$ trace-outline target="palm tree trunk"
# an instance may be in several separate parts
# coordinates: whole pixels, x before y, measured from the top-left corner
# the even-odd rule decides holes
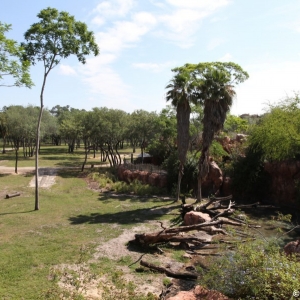
[[[177,192],[177,201],[181,200],[180,199],[181,182],[183,175],[184,165],[183,167],[182,163],[180,163],[178,174]]]

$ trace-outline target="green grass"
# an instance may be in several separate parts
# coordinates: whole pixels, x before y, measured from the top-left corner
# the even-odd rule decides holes
[[[74,153],[68,153],[68,147],[65,145],[58,146],[46,145],[42,145],[40,150],[39,159],[39,167],[81,167],[83,163],[85,155],[83,145],[79,148],[74,150]],[[4,154],[0,151],[0,165],[8,167],[15,167],[15,152],[10,146],[6,148],[6,153]],[[22,148],[19,150],[18,167],[35,167],[35,157],[24,157]],[[88,159],[85,168],[89,168],[92,164],[99,165],[104,164],[100,160],[100,156],[99,152],[96,152],[96,158],[93,157],[93,152],[88,153]],[[123,160],[124,155],[129,160],[132,152],[132,148],[125,148],[119,150],[120,155]],[[138,154],[138,152],[134,154],[135,158]],[[0,148],[2,151],[2,146]],[[109,163],[108,161],[105,163]]]
[[[111,198],[88,189],[86,181],[79,177],[82,173],[78,170],[72,169],[59,172],[54,186],[48,190],[40,189],[40,211],[34,211],[34,189],[27,187],[32,176],[18,175],[0,175],[0,190],[1,194],[0,207],[0,299],[59,299],[62,291],[58,287],[57,280],[53,279],[53,267],[62,264],[75,264],[79,262],[88,262],[96,246],[118,236],[124,228],[130,228],[138,222],[145,222],[162,218],[162,216],[148,213],[150,208],[156,207],[158,209],[171,203],[159,198],[144,198],[140,199],[131,197]],[[49,149],[41,152],[41,165],[48,166],[50,162],[62,163],[67,156],[70,165],[81,159],[80,155],[74,155],[64,154],[58,150],[63,148]],[[104,268],[108,274],[112,274],[116,269],[116,265],[125,265],[130,258],[126,257],[120,261],[102,260],[93,263],[91,270],[99,270]],[[5,194],[15,191],[19,191],[21,196],[4,200]],[[73,294],[68,299],[83,299],[78,295]],[[7,158],[9,154],[0,156]],[[24,164],[29,163],[25,159]]]

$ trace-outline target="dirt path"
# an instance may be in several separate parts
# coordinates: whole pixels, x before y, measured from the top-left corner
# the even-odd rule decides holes
[[[55,177],[56,179],[57,171],[62,168],[45,167],[47,168],[39,168],[39,187],[42,188],[50,188],[55,182]],[[33,167],[18,167],[18,173],[16,174],[15,172],[15,168],[13,167],[8,167],[0,166],[0,174],[22,175],[23,174],[32,173],[33,175],[35,168]],[[30,187],[35,187],[35,177],[34,175],[29,184]]]

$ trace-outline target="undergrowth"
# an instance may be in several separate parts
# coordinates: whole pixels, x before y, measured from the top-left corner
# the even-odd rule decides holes
[[[99,188],[114,191],[118,193],[135,194],[140,196],[153,195],[162,195],[167,194],[166,189],[161,188],[147,184],[143,184],[143,183],[136,179],[129,183],[117,180],[116,175],[112,172],[106,170],[104,171],[100,170],[99,172],[94,172],[89,175],[91,179],[99,184]]]

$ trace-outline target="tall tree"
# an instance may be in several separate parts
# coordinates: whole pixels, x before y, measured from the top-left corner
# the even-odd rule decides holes
[[[11,25],[0,22],[0,86],[9,87],[15,86],[20,87],[24,86],[29,88],[33,86],[33,82],[31,80],[29,70],[30,66],[30,62],[27,60],[22,60],[22,56],[24,53],[24,49],[15,41],[11,39],[6,38],[5,33],[11,30]]]
[[[31,61],[33,65],[38,62],[42,62],[44,67],[43,81],[40,96],[40,111],[36,133],[37,139],[35,166],[35,210],[39,210],[38,168],[38,156],[40,127],[44,104],[43,103],[43,96],[47,78],[52,69],[59,64],[60,60],[68,57],[71,55],[76,55],[78,61],[84,64],[86,61],[86,56],[92,53],[95,55],[99,55],[99,49],[94,37],[94,33],[88,30],[86,24],[75,20],[75,18],[64,11],[60,12],[56,9],[48,7],[49,8],[43,10],[36,16],[41,20],[37,23],[34,23],[25,33],[24,35],[26,42],[22,44],[26,52],[25,59]]]
[[[166,87],[168,89],[166,97],[166,100],[171,102],[174,107],[176,107],[177,127],[177,142],[179,165],[178,177],[177,190],[177,201],[179,201],[180,195],[180,191],[181,181],[184,171],[184,166],[189,145],[189,131],[190,123],[191,103],[196,103],[197,99],[195,92],[195,78],[192,78],[190,72],[182,70],[178,73],[176,69],[171,70],[177,73]]]
[[[201,184],[206,177],[209,171],[208,158],[208,151],[214,137],[215,133],[222,129],[227,113],[231,106],[233,98],[235,94],[234,89],[234,85],[244,81],[250,76],[238,65],[231,62],[213,62],[209,63],[187,64],[181,67],[171,70],[176,73],[175,78],[181,79],[181,76],[188,78],[184,83],[186,82],[188,88],[184,88],[189,92],[190,98],[192,103],[195,103],[204,107],[202,143],[202,149],[199,161],[198,186],[197,201],[201,201]],[[178,92],[182,92],[180,88]],[[182,138],[184,139],[185,133]],[[173,97],[172,99],[177,99]]]

